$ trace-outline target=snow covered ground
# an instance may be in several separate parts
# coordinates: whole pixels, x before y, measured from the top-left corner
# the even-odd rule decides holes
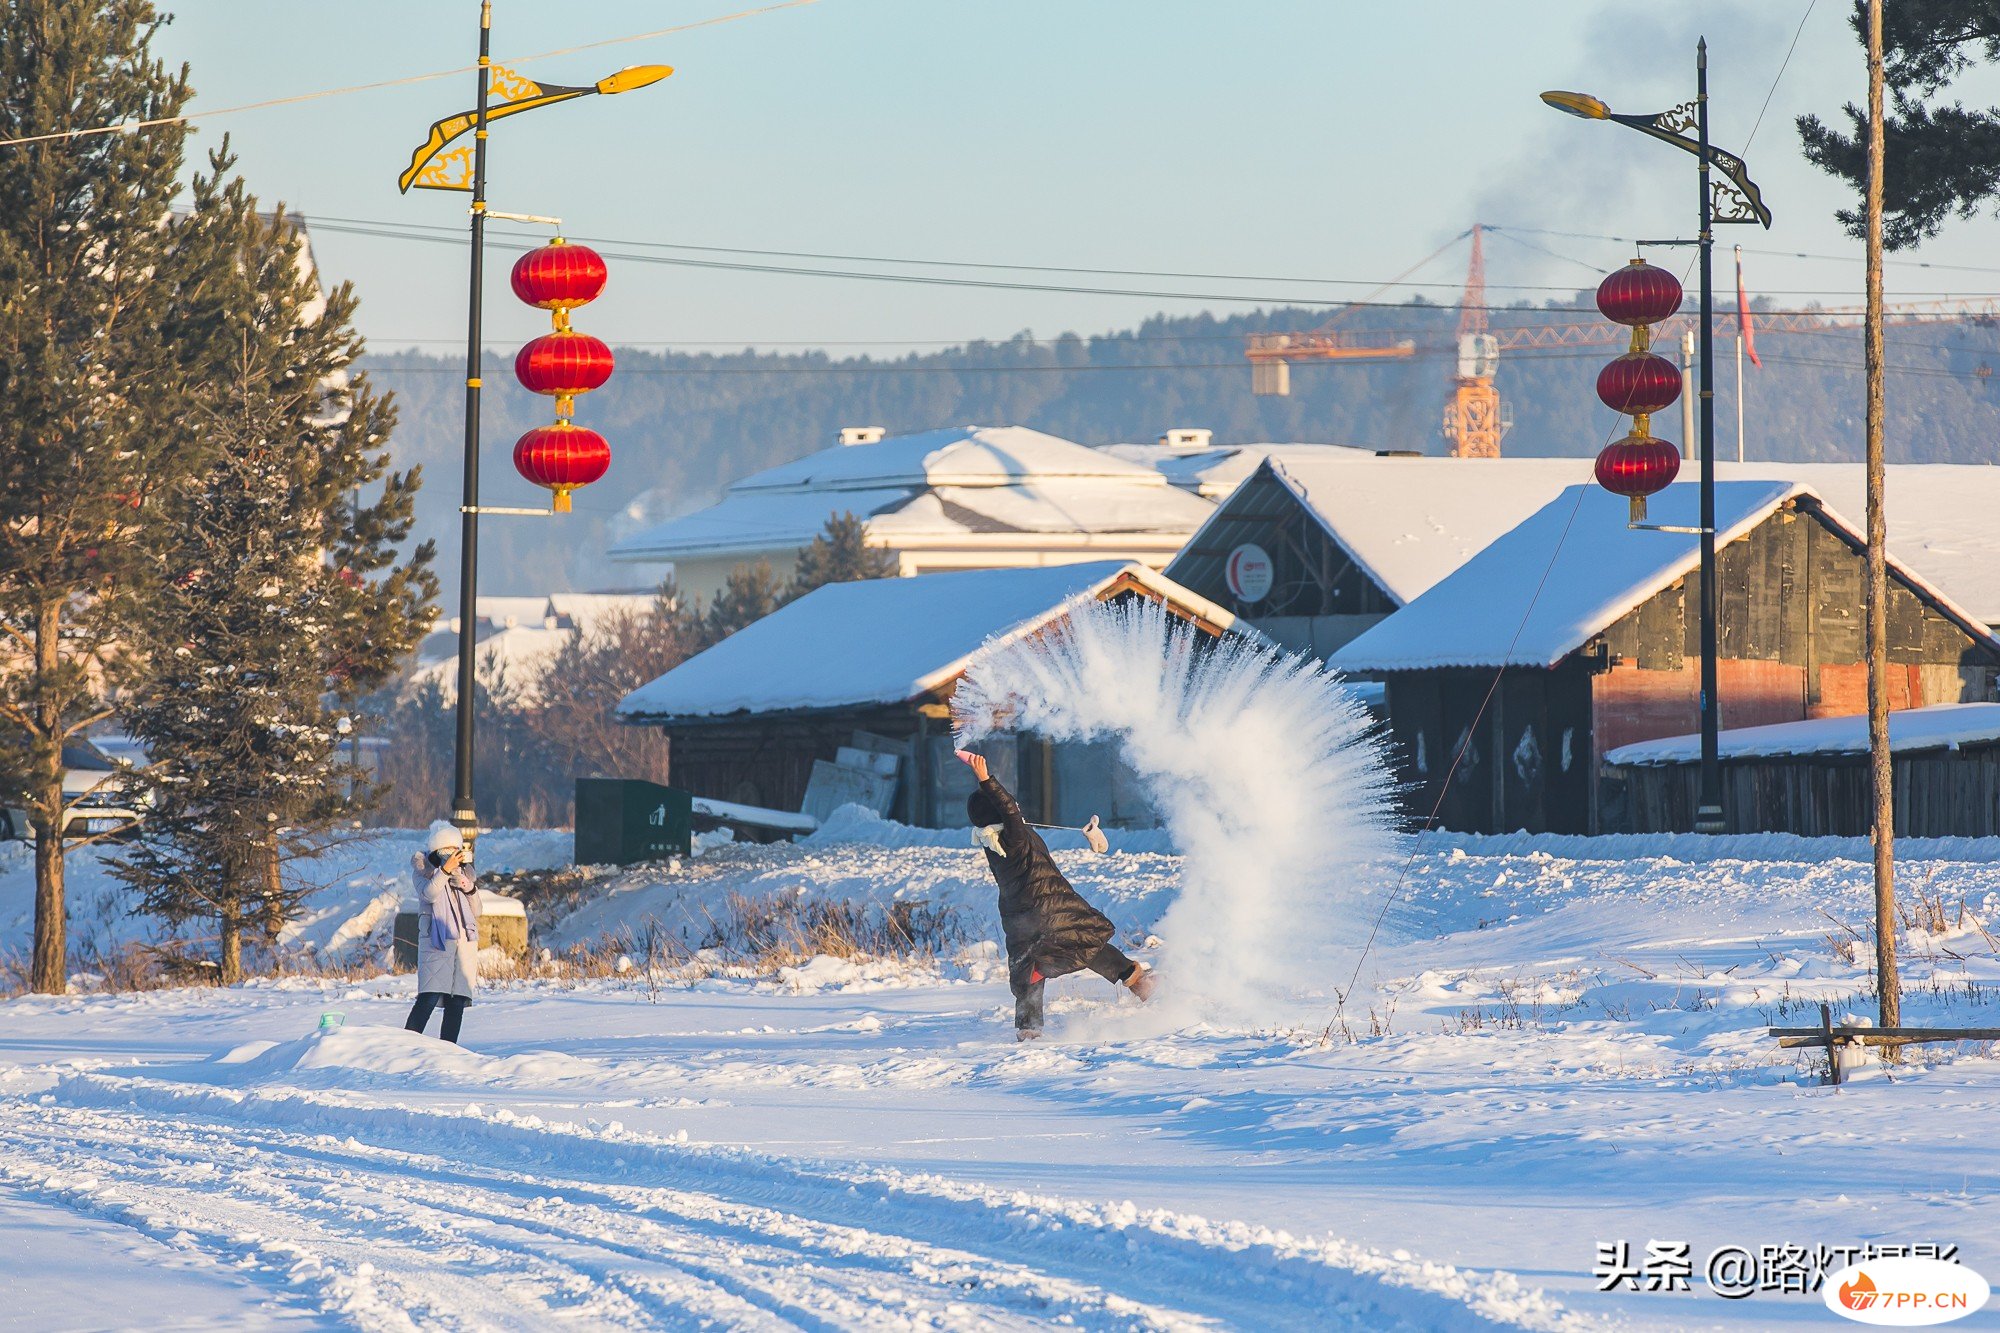
[[[1998,1061],[1983,1047],[1932,1047],[1901,1068],[1863,1067],[1839,1090],[1762,1034],[1766,1024],[1816,1022],[1818,1001],[1868,1014],[1866,845],[1844,840],[1433,838],[1421,846],[1376,946],[1369,1003],[1260,1030],[1160,1025],[1093,977],[1054,985],[1047,1042],[1014,1045],[1004,982],[990,946],[976,943],[932,966],[818,959],[764,978],[525,980],[495,988],[468,1015],[465,1050],[402,1033],[408,978],[10,1000],[0,1016],[0,1309],[37,1327],[541,1327],[562,1318],[579,1326],[1269,1328],[1782,1328],[1835,1322],[1815,1295],[1769,1291],[1725,1300],[1706,1279],[1711,1254],[1766,1248],[1774,1287],[1819,1247],[1940,1244],[1989,1277],[2000,1274]],[[551,948],[657,916],[685,929],[731,892],[955,904],[975,937],[991,929],[990,880],[963,839],[851,821],[806,845],[717,850],[673,871],[605,872],[581,909],[536,929]],[[2000,920],[2000,841],[1904,845],[1901,878],[1916,921],[1903,936],[1907,1021],[2000,1025],[2000,958],[1980,923]],[[353,848],[299,942],[323,953],[379,948],[379,914],[412,834]],[[1133,845],[1106,859],[1064,851],[1064,865],[1129,935],[1144,938],[1173,897],[1178,857]],[[1599,1290],[1600,1244],[1644,1268],[1650,1243],[1688,1245],[1690,1291]],[[482,861],[559,865],[567,838],[524,833],[482,841]],[[23,939],[26,861],[0,852],[0,948]],[[1328,959],[1328,989],[1344,985],[1352,959]],[[87,903],[97,872],[79,858],[74,877]]]

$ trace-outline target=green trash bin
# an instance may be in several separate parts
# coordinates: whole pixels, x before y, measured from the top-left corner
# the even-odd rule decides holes
[[[690,855],[692,830],[692,793],[643,780],[589,778],[576,780],[574,855],[575,864],[628,864]]]

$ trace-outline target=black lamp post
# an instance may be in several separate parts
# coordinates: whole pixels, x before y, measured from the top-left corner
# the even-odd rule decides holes
[[[398,180],[401,192],[416,188],[470,193],[470,258],[463,478],[454,781],[452,819],[471,849],[477,833],[473,761],[478,517],[483,513],[541,514],[548,511],[479,506],[479,471],[484,227],[489,215],[543,223],[554,219],[489,212],[486,199],[487,128],[493,120],[594,94],[614,94],[647,86],[672,74],[671,66],[631,66],[589,86],[542,84],[491,62],[491,0],[481,0],[474,109],[436,121]],[[446,150],[469,130],[473,135],[472,146]]]
[[[1772,218],[1742,159],[1709,143],[1706,42],[1702,38],[1697,47],[1697,95],[1693,101],[1654,115],[1614,115],[1602,100],[1587,94],[1557,91],[1542,93],[1543,102],[1583,119],[1615,121],[1695,155],[1698,162],[1699,199],[1697,244],[1699,251],[1699,458],[1700,612],[1701,690],[1700,704],[1701,766],[1695,832],[1726,832],[1719,768],[1718,609],[1714,467],[1712,226],[1717,223],[1757,223],[1769,228]],[[1680,241],[1648,244],[1690,244]]]

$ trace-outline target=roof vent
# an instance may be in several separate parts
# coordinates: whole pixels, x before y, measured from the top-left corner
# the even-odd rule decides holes
[[[1184,451],[1201,450],[1211,447],[1213,431],[1205,428],[1172,428],[1159,437],[1159,445],[1170,450]]]
[[[850,446],[872,444],[883,440],[886,435],[886,428],[879,426],[852,426],[840,428],[838,435],[838,443],[842,446]]]

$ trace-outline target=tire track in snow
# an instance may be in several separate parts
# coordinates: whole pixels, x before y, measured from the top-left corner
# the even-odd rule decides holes
[[[1474,1273],[1239,1224],[1132,1207],[1052,1199],[925,1175],[798,1162],[739,1150],[700,1148],[605,1127],[543,1124],[538,1118],[413,1109],[294,1089],[243,1091],[97,1074],[68,1075],[38,1104],[0,1101],[0,1167],[52,1169],[41,1157],[78,1127],[53,1128],[38,1144],[30,1115],[106,1117],[95,1133],[137,1145],[138,1163],[180,1146],[203,1162],[264,1153],[294,1198],[273,1198],[264,1227],[280,1231],[297,1220],[348,1281],[378,1237],[341,1235],[342,1210],[382,1209],[410,1232],[389,1251],[404,1268],[372,1273],[377,1285],[421,1284],[423,1265],[410,1261],[412,1247],[479,1241],[495,1247],[487,1261],[547,1290],[611,1284],[632,1304],[585,1314],[608,1323],[697,1320],[695,1294],[732,1304],[706,1314],[724,1324],[847,1327],[902,1322],[945,1327],[999,1327],[1063,1315],[1085,1327],[1458,1328],[1485,1322],[1567,1331],[1596,1325],[1503,1273]],[[666,1307],[644,1299],[659,1281]]]
[[[994,1329],[1038,1327],[1052,1319],[1088,1328],[1200,1329],[1213,1322],[921,1242],[814,1223],[764,1209],[679,1191],[598,1186],[601,1201],[583,1202],[550,1191],[591,1187],[491,1168],[461,1167],[440,1157],[273,1129],[242,1129],[129,1114],[17,1103],[0,1111],[0,1177],[48,1197],[160,1233],[190,1235],[238,1260],[279,1255],[289,1280],[344,1270],[347,1281],[321,1282],[324,1309],[366,1327],[532,1327],[554,1317],[629,1328],[711,1322],[734,1328],[847,1328],[895,1326]]]

